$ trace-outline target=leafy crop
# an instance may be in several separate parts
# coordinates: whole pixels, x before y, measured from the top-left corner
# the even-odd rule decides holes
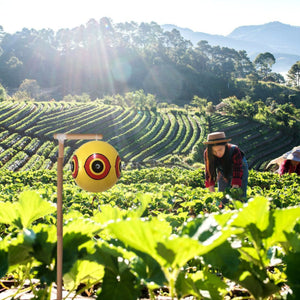
[[[208,116],[204,108],[190,107],[186,109],[169,106],[159,108],[152,111],[147,106],[137,109],[116,105],[108,105],[103,99],[86,103],[66,102],[22,102],[12,105],[12,101],[3,101],[0,105],[1,116],[0,121],[1,132],[0,137],[0,168],[12,171],[26,171],[50,169],[56,169],[58,146],[53,139],[53,133],[101,133],[104,139],[116,148],[125,163],[139,164],[147,162],[156,165],[160,163],[171,163],[176,160],[181,163],[186,162],[191,163],[203,161],[203,141],[209,132],[222,130],[232,138],[232,142],[240,146],[246,154],[250,168],[263,170],[267,162],[289,150],[300,141],[298,135],[268,126],[261,122],[250,120],[245,117],[236,117],[214,113]],[[65,148],[65,166],[70,159],[73,152],[85,141],[67,141]]]
[[[95,295],[99,299],[138,299],[145,288],[151,299],[160,291],[181,299],[189,295],[197,299],[224,299],[225,295],[233,298],[239,289],[250,299],[266,299],[270,297],[283,297],[287,299],[297,299],[299,295],[298,271],[299,267],[299,224],[300,209],[298,200],[300,194],[298,177],[293,175],[281,177],[275,174],[251,172],[249,178],[248,203],[241,203],[230,190],[228,196],[217,192],[212,194],[203,188],[203,171],[160,168],[124,171],[119,183],[106,192],[94,194],[80,190],[71,179],[70,173],[65,172],[63,197],[64,225],[63,271],[64,287],[71,293]],[[47,297],[56,279],[56,180],[54,171],[39,171],[18,173],[1,170],[0,253],[0,277],[11,278],[21,293],[26,280],[30,282],[30,288],[37,298]],[[225,195],[230,201],[221,212],[218,205]],[[291,186],[293,193],[288,193]]]

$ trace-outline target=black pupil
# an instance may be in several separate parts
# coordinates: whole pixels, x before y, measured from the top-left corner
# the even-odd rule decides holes
[[[103,163],[100,161],[94,161],[92,164],[92,170],[96,173],[101,173],[103,171],[104,167]]]
[[[75,166],[74,161],[72,161],[70,165],[71,165],[71,171],[74,172]]]

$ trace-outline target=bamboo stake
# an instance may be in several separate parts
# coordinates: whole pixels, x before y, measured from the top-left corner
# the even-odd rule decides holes
[[[63,266],[63,213],[62,209],[63,195],[63,172],[64,150],[64,140],[68,139],[72,140],[87,139],[94,139],[98,140],[103,138],[102,134],[66,134],[54,134],[54,138],[58,140],[59,144],[57,166],[57,300],[62,300],[62,294],[63,276],[62,272]]]
[[[63,170],[64,148],[64,140],[59,140],[59,146],[57,166],[57,300],[62,300],[62,274],[63,254],[63,216],[62,209],[63,187]]]

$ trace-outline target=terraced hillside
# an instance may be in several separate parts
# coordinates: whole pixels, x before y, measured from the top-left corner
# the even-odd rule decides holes
[[[113,145],[118,151],[123,161],[142,162],[163,161],[175,154],[182,155],[188,155],[196,143],[206,138],[208,124],[210,131],[217,130],[225,130],[228,136],[232,137],[232,142],[241,146],[246,153],[251,167],[258,169],[263,168],[266,162],[300,143],[300,141],[279,131],[272,130],[258,123],[249,121],[245,119],[235,119],[227,116],[213,115],[207,125],[205,118],[192,111],[166,109],[156,112],[145,110],[137,110],[93,102],[85,103],[50,102],[39,102],[31,103],[6,101],[0,104],[0,168],[16,171],[22,170],[51,169],[56,167],[57,154],[58,148],[57,142],[53,137],[53,133],[103,133],[103,140]],[[72,154],[84,141],[65,141],[65,163],[66,167]]]

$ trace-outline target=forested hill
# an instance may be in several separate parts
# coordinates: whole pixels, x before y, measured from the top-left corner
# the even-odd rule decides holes
[[[166,30],[177,29],[183,37],[191,41],[195,46],[201,40],[206,40],[210,45],[224,47],[232,48],[236,50],[245,50],[249,56],[251,60],[255,60],[256,56],[260,53],[269,52],[273,54],[276,60],[276,61],[272,67],[272,71],[286,74],[293,64],[300,60],[300,26],[293,26],[279,22],[271,22],[260,25],[255,25],[241,26],[232,31],[229,35],[214,35],[201,32],[195,32],[188,28],[181,28],[177,26],[169,24],[161,26]]]
[[[0,29],[0,82],[10,94],[17,90],[25,79],[36,80],[43,93],[29,97],[39,100],[61,99],[68,94],[79,95],[86,93],[93,99],[107,95],[115,94],[142,89],[147,93],[155,94],[161,102],[175,103],[183,106],[191,101],[194,95],[207,99],[216,104],[223,98],[235,95],[240,98],[249,97],[255,101],[273,99],[280,103],[291,102],[297,105],[300,99],[299,84],[297,69],[292,72],[289,84],[291,88],[282,85],[284,78],[279,74],[272,72],[274,58],[272,54],[262,55],[256,61],[251,61],[246,51],[239,51],[229,48],[209,45],[206,41],[201,41],[195,46],[183,37],[178,30],[165,31],[156,23],[140,23],[129,22],[115,24],[108,18],[103,18],[98,21],[91,19],[85,24],[72,29],[62,29],[55,32],[50,29],[37,30],[24,28],[21,32],[9,34]]]

